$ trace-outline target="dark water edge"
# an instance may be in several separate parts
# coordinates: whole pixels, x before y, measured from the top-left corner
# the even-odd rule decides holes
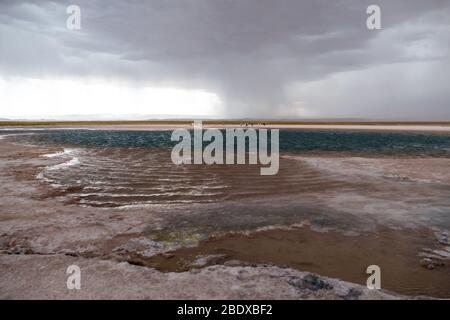
[[[207,214],[206,222],[211,217],[209,213],[214,206],[225,206],[220,210],[232,216],[237,212],[243,216],[249,216],[255,227],[262,225],[294,223],[302,220],[306,216],[319,222],[324,212],[330,212],[329,216],[341,217],[348,213],[345,202],[337,206],[327,200],[339,194],[350,202],[356,197],[361,198],[359,210],[365,211],[364,204],[382,205],[383,201],[396,206],[404,212],[410,211],[410,220],[426,218],[443,227],[448,226],[450,206],[450,186],[446,183],[424,183],[419,180],[403,175],[385,175],[378,173],[371,175],[372,166],[380,164],[357,162],[360,173],[343,170],[338,162],[331,162],[332,171],[321,169],[296,157],[313,156],[319,159],[332,155],[340,157],[364,157],[382,159],[424,158],[424,167],[419,169],[425,171],[432,169],[426,162],[428,158],[450,158],[450,135],[388,132],[322,131],[280,130],[280,169],[276,176],[260,176],[259,166],[249,165],[175,166],[170,159],[171,148],[176,142],[170,141],[171,131],[114,131],[92,130],[24,130],[14,131],[13,141],[40,145],[64,147],[67,152],[60,155],[62,164],[48,168],[41,173],[42,180],[56,187],[56,191],[49,196],[65,196],[69,203],[107,208],[142,207],[157,205],[176,205],[183,207],[195,204],[206,204],[190,216],[186,224],[203,225],[195,219]],[[252,199],[257,201],[244,211],[238,207]],[[213,229],[226,225],[235,218],[218,223]],[[408,172],[408,163],[402,164],[398,165]],[[243,223],[243,219],[238,219],[236,224]],[[327,217],[322,223],[331,220]],[[353,212],[350,216],[359,216]]]
[[[280,130],[280,150],[287,151],[325,151],[352,152],[374,154],[446,157],[450,156],[450,135],[446,134],[432,133],[400,132],[384,132],[312,130]],[[156,147],[165,148],[173,146],[177,143],[170,140],[172,131],[117,131],[76,129],[78,130],[16,130],[12,131],[2,130],[0,134],[28,134],[14,138],[21,141],[39,144],[88,147]],[[208,145],[204,141],[204,146]]]
[[[234,233],[213,237],[200,241],[198,245],[185,247],[163,254],[150,257],[132,256],[129,261],[133,264],[152,267],[163,272],[182,272],[217,264],[223,264],[232,266],[261,264],[274,265],[321,274],[325,276],[337,278],[365,286],[368,275],[366,271],[367,266],[374,264],[380,266],[382,288],[407,296],[418,296],[422,295],[441,298],[450,298],[450,285],[447,280],[449,276],[450,266],[441,266],[432,270],[425,269],[419,262],[418,253],[425,248],[435,247],[433,236],[429,229],[411,229],[397,230],[377,225],[376,230],[358,235],[350,236],[334,231],[320,232],[312,230],[309,226],[301,226],[287,229],[274,228],[248,233]]]

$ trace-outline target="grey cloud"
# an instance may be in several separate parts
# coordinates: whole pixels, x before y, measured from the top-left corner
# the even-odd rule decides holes
[[[449,66],[450,2],[445,0],[389,0],[376,1],[343,0],[339,1],[261,0],[199,0],[101,1],[97,0],[57,1],[4,1],[0,2],[0,76],[50,77],[57,76],[112,77],[156,85],[206,89],[218,93],[226,105],[226,116],[269,117],[287,117],[311,114],[320,117],[336,116],[387,117],[390,104],[396,110],[392,117],[399,117],[403,113],[413,117],[424,117],[421,107],[427,102],[430,117],[450,117],[449,94],[444,90],[433,90],[448,82]],[[75,32],[65,29],[66,7],[73,2],[82,8],[82,30]],[[382,9],[382,31],[368,31],[365,25],[367,5],[377,3]],[[419,87],[406,87],[402,74],[417,78],[409,84]],[[357,82],[364,82],[371,92],[357,92]],[[367,99],[378,102],[376,106],[372,103],[359,103]],[[416,73],[410,72],[412,68],[419,68]]]

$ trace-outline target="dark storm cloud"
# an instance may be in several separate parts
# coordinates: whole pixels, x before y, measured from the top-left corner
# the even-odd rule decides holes
[[[225,102],[227,116],[280,117],[296,116],[351,117],[450,117],[450,94],[445,86],[449,81],[450,2],[446,0],[392,0],[388,1],[342,0],[317,1],[229,0],[92,1],[23,1],[1,0],[0,5],[0,75],[4,77],[14,76],[35,77],[66,77],[87,76],[109,78],[123,78],[137,83],[188,88],[201,88],[218,93]],[[370,31],[366,28],[366,9],[369,4],[378,4],[382,10],[382,30]],[[82,31],[66,30],[66,8],[70,3],[81,6]]]

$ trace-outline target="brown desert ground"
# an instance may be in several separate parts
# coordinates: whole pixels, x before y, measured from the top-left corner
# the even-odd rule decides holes
[[[398,230],[379,225],[373,233],[350,235],[335,231],[316,230],[307,224],[285,229],[274,228],[248,233],[232,233],[203,240],[192,246],[163,246],[149,238],[146,228],[150,219],[158,219],[157,213],[147,209],[108,210],[65,203],[52,195],[48,186],[37,181],[36,177],[42,169],[61,160],[43,157],[42,155],[62,151],[58,147],[29,146],[10,143],[5,139],[0,141],[0,299],[198,299],[387,299],[410,298],[388,290],[392,287],[401,287],[404,282],[411,286],[426,282],[444,292],[449,288],[442,280],[449,271],[447,265],[432,271],[421,266],[417,254],[423,247],[436,248],[435,237],[431,229],[417,228]],[[392,272],[383,276],[384,290],[369,290],[364,285],[366,277],[365,266],[374,261],[383,261]],[[177,123],[118,124],[114,123],[90,124],[51,124],[56,126],[83,127],[125,130],[173,128]],[[80,266],[82,273],[82,290],[68,290],[66,286],[66,268],[74,264]],[[434,131],[450,131],[448,123],[426,125]],[[422,130],[422,123],[412,125],[409,130]],[[375,125],[382,130],[392,130],[392,125]],[[407,275],[401,274],[405,268],[412,271]],[[403,241],[409,239],[423,239],[420,241]],[[221,122],[220,126],[234,125]],[[373,124],[360,124],[372,128]],[[190,122],[182,124],[190,128]],[[206,126],[218,126],[216,122]],[[333,124],[334,127],[349,124]],[[292,124],[283,124],[284,129]],[[359,262],[355,265],[355,254]],[[271,124],[277,128],[281,124]],[[296,129],[301,124],[293,124]]]

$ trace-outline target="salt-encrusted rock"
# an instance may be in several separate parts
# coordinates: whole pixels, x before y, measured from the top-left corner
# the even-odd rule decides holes
[[[312,290],[314,291],[323,289],[328,290],[334,289],[333,288],[333,286],[327,282],[321,279],[316,275],[311,273],[309,273],[302,277],[290,277],[287,282],[291,285],[300,289],[307,289]]]
[[[362,294],[363,293],[362,290],[355,288],[350,288],[347,293],[347,294],[341,297],[345,300],[358,300]]]

